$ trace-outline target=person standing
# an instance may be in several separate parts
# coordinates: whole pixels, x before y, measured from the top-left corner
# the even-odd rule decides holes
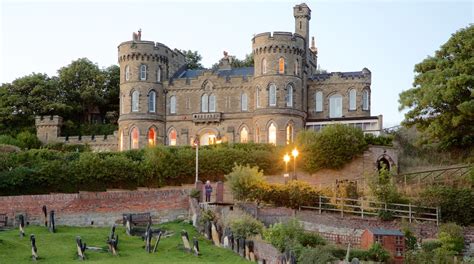
[[[205,197],[206,195],[205,200],[206,202],[210,202],[210,199],[212,191],[212,187],[210,181],[208,181],[210,180],[206,181],[205,188]]]

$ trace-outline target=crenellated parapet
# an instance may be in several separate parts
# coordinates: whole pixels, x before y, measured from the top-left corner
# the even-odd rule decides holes
[[[354,83],[363,83],[367,85],[371,85],[371,73],[366,67],[362,71],[346,72],[335,72],[315,74],[309,77],[310,82],[319,83],[324,83],[328,84],[332,83],[336,84],[337,83],[345,83],[349,82]]]
[[[253,50],[254,55],[259,55],[267,53],[285,53],[297,55],[302,56],[305,52],[305,48],[304,46],[305,42],[303,37],[295,33],[287,32],[266,32],[255,35],[252,40],[252,44]]]

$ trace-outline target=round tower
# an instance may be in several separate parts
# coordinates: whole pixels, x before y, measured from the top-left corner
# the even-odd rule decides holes
[[[120,116],[118,121],[119,127],[119,150],[138,149],[151,145],[162,144],[164,141],[165,129],[165,119],[166,97],[165,91],[163,87],[163,82],[168,75],[168,58],[165,53],[165,49],[160,49],[160,46],[152,41],[141,41],[141,34],[140,30],[138,34],[134,33],[132,41],[128,41],[121,43],[118,47],[118,60],[120,68]]]
[[[256,108],[254,120],[254,124],[256,129],[255,134],[258,134],[256,141],[273,143],[281,145],[292,142],[295,134],[304,127],[304,120],[306,116],[304,109],[304,94],[303,89],[305,49],[305,40],[302,35],[285,32],[277,32],[271,33],[267,32],[256,35],[252,40],[252,44],[254,59],[254,84],[256,88]]]

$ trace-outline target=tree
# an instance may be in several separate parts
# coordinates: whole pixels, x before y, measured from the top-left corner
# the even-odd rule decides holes
[[[231,62],[231,64],[232,68],[251,67],[255,66],[254,65],[254,62],[253,53],[249,54],[246,54],[244,59],[242,60],[239,59],[234,57],[233,58]]]
[[[424,135],[429,142],[439,143],[440,147],[445,149],[462,148],[472,148],[474,144],[474,59],[474,24],[456,32],[434,55],[427,58],[415,66],[415,72],[414,87],[401,93],[399,99],[400,106],[398,110],[409,109],[402,124],[408,126],[416,126]]]
[[[200,63],[202,59],[202,57],[197,51],[193,51],[189,50],[188,51],[184,50],[181,50],[185,57],[185,61],[186,63],[187,69],[202,69],[204,68],[202,64]]]

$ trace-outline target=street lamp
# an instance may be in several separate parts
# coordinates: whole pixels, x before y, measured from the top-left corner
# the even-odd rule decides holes
[[[288,163],[290,160],[290,156],[288,154],[288,153],[284,155],[283,159],[285,163],[285,175],[284,173],[285,183],[286,183],[288,175]]]
[[[294,172],[293,177],[295,181],[297,179],[296,172],[296,159],[299,154],[298,150],[295,148],[294,150],[293,148],[292,155],[294,159]]]

